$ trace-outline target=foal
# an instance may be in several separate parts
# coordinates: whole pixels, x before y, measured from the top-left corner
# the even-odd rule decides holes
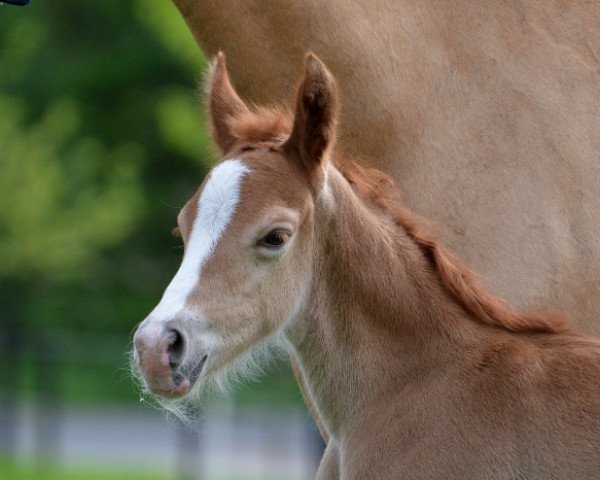
[[[182,265],[157,307],[140,326],[135,336],[136,362],[150,391],[163,398],[188,399],[205,384],[246,363],[244,359],[270,341],[283,341],[298,364],[304,377],[306,394],[330,440],[317,477],[321,479],[600,479],[600,343],[574,334],[559,318],[520,315],[508,305],[486,293],[467,269],[447,253],[416,217],[406,210],[384,174],[333,161],[338,106],[335,82],[320,60],[309,54],[293,115],[271,110],[251,111],[235,92],[228,79],[223,54],[219,55],[212,71],[209,99],[214,137],[224,156],[177,218],[186,247]]]

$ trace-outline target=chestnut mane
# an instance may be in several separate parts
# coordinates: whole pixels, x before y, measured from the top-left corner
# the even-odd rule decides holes
[[[481,323],[505,329],[512,332],[533,333],[557,333],[570,331],[569,324],[559,315],[542,314],[538,313],[526,314],[519,313],[506,301],[490,294],[481,286],[475,274],[444,248],[435,233],[427,227],[425,222],[406,208],[401,200],[400,194],[390,176],[378,170],[364,168],[354,162],[336,162],[336,166],[358,194],[366,201],[370,202],[389,214],[395,223],[402,228],[421,250],[439,276],[443,285],[452,296]],[[229,120],[229,124],[239,140],[252,143],[259,142],[276,142],[284,140],[291,132],[292,120],[290,113],[282,110],[261,108]]]
[[[419,247],[439,275],[443,285],[456,300],[480,322],[514,332],[534,332],[557,333],[569,331],[569,326],[560,315],[538,314],[520,314],[506,301],[490,294],[480,285],[475,274],[442,246],[434,232],[425,226],[425,222],[405,207],[391,177],[376,169],[367,169],[353,162],[350,162],[338,167],[343,175],[358,193],[365,199],[388,213],[396,224],[400,226]]]

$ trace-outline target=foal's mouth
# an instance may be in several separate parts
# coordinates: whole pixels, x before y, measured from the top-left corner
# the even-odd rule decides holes
[[[146,382],[148,389],[155,395],[167,399],[175,399],[183,397],[190,392],[200,376],[206,362],[208,355],[204,355],[192,368],[180,368],[171,372],[170,381],[165,382],[166,379],[162,381],[152,380]],[[171,384],[168,387],[165,383]]]
[[[172,391],[172,396],[183,396],[191,390],[198,379],[205,365],[208,355],[204,355],[198,363],[190,369],[183,369],[181,368],[173,372],[172,377],[175,387]]]

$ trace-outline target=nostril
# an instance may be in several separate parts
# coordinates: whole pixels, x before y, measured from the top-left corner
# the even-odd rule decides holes
[[[178,368],[181,364],[183,359],[184,351],[184,341],[183,337],[179,331],[173,329],[169,331],[168,345],[167,349],[169,364],[170,368],[174,369]]]

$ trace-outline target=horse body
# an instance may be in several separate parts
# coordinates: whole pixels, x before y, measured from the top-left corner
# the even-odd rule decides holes
[[[392,174],[408,206],[438,224],[446,242],[481,275],[488,287],[523,310],[560,309],[585,332],[600,335],[600,273],[596,259],[600,257],[600,199],[597,186],[600,182],[600,3],[587,1],[507,2],[448,2],[378,1],[280,2],[273,0],[219,2],[174,0],[204,51],[210,55],[225,49],[242,97],[261,104],[288,100],[305,51],[312,50],[325,60],[338,80],[343,95],[338,136],[338,151],[364,164]]]
[[[338,104],[334,78],[314,56],[309,56],[293,119],[278,111],[251,111],[231,87],[222,54],[213,71],[209,100],[214,137],[224,155],[177,219],[186,245],[182,266],[159,305],[140,326],[135,336],[136,362],[150,391],[174,402],[191,400],[204,385],[232,369],[246,371],[248,356],[273,340],[284,343],[299,364],[309,398],[330,440],[318,476],[320,480],[377,478],[434,479],[460,478],[511,479],[599,478],[600,463],[600,342],[576,334],[560,317],[520,315],[511,306],[486,292],[472,275],[406,208],[383,174],[341,162],[334,150]]]

